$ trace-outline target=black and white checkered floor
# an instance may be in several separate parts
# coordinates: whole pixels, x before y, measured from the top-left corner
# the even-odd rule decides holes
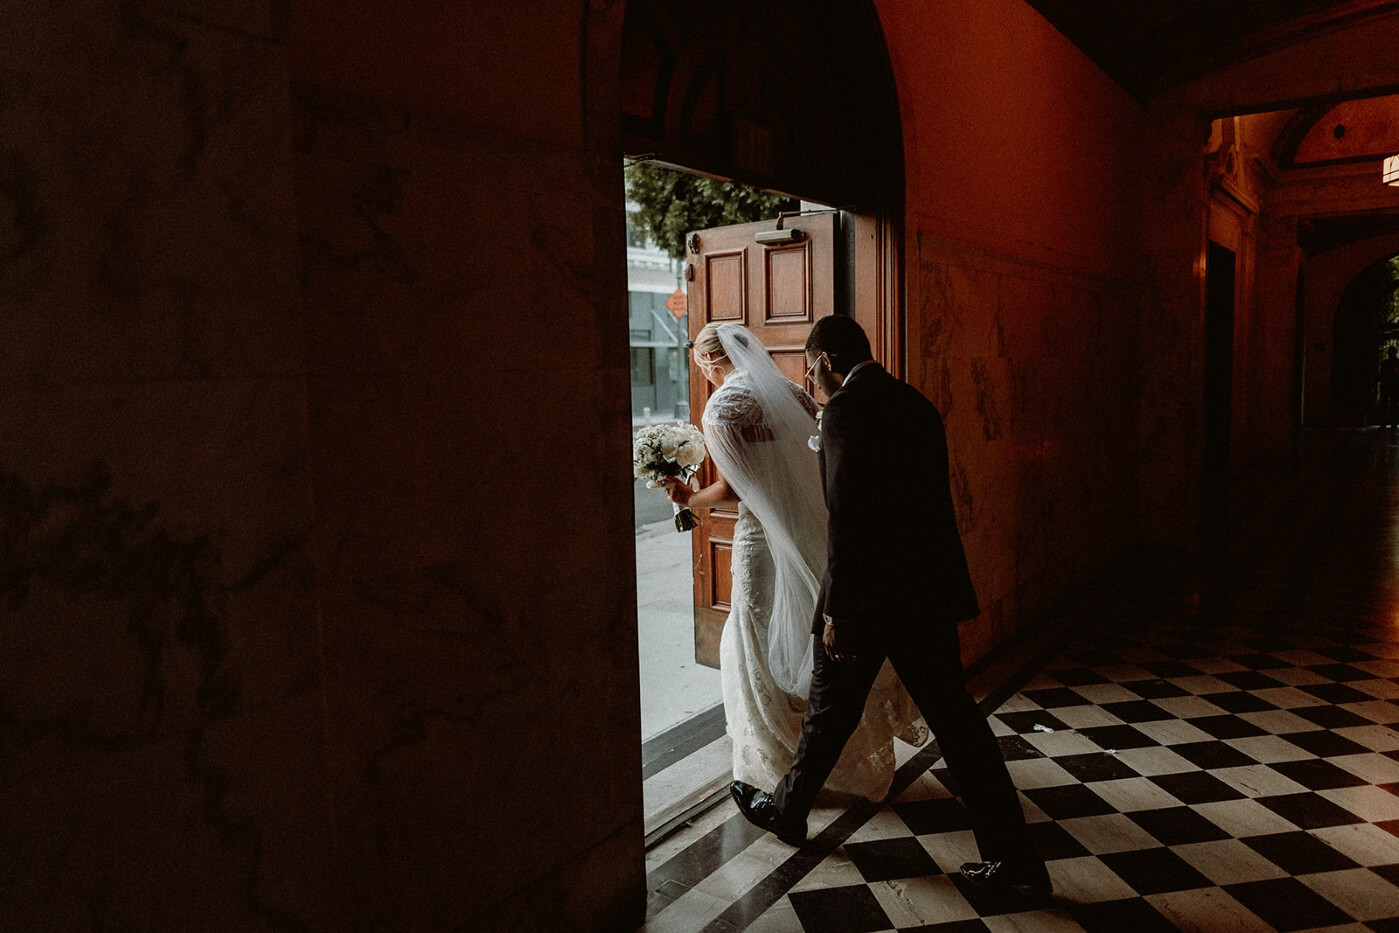
[[[901,767],[891,804],[819,809],[812,814],[810,842],[798,851],[751,827],[726,803],[651,852],[648,933],[689,930],[830,933],[1012,930],[1399,931],[1399,591],[1395,569],[1399,505],[1395,451],[1386,444],[1369,454],[1367,478],[1340,500],[1329,486],[1313,490],[1219,556],[1210,575],[1160,574],[1103,613],[996,710],[991,719],[1055,885],[1054,901],[1031,909],[988,899],[957,876],[960,863],[978,858],[966,819],[935,748],[921,749]]]

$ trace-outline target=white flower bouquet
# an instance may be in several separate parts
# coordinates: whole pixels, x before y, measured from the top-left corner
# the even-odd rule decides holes
[[[674,477],[694,488],[694,477],[708,454],[701,430],[688,422],[680,422],[648,426],[638,430],[634,443],[634,477],[646,479],[648,487],[657,488],[664,486],[664,477]],[[676,530],[682,532],[691,530],[698,525],[698,520],[690,509],[674,504]]]

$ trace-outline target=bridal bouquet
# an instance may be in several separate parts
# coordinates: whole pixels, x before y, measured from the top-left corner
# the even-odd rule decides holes
[[[642,428],[637,432],[634,444],[634,476],[640,478],[646,478],[648,487],[657,488],[664,486],[663,477],[675,477],[693,488],[693,479],[707,455],[703,434],[693,425],[686,422],[661,424]],[[698,525],[698,520],[690,509],[674,505],[676,531],[689,531]]]

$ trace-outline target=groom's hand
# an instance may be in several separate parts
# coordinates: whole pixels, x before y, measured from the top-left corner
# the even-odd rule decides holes
[[[824,648],[828,656],[838,662],[859,660],[853,650],[854,646],[850,628],[847,622],[823,613],[823,618],[825,622],[822,639]]]

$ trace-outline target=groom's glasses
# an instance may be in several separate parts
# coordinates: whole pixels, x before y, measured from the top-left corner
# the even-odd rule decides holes
[[[814,374],[825,356],[825,353],[821,353],[806,371],[805,378],[808,381],[814,381]]]

